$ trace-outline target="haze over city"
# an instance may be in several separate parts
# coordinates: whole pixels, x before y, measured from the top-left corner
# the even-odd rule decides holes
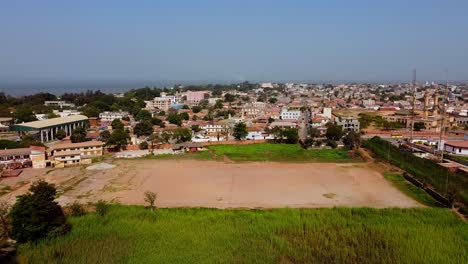
[[[0,90],[35,87],[67,87],[108,88],[117,87],[132,88],[145,85],[158,85],[177,82],[195,82],[200,83],[252,81],[384,81],[410,80],[412,68],[418,68],[418,78],[422,80],[445,80],[445,68],[449,73],[449,78],[454,81],[468,79],[468,26],[468,2],[462,1],[246,1],[54,1],[20,1],[0,2],[0,21],[4,26],[0,28]]]
[[[410,263],[468,263],[468,29],[468,1],[336,0],[299,1],[271,0],[128,1],[118,0],[17,0],[0,2],[0,205],[0,263],[335,263],[339,264]]]

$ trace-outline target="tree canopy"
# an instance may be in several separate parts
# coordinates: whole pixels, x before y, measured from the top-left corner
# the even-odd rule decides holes
[[[245,123],[241,122],[238,122],[234,127],[233,131],[233,135],[236,140],[242,140],[246,138],[248,134],[247,127]]]
[[[43,238],[63,234],[69,231],[70,227],[66,221],[66,219],[61,207],[58,203],[54,201],[56,193],[55,186],[44,181],[39,181],[30,186],[29,193],[17,197],[17,201],[11,209],[10,213],[12,229],[12,237],[20,242],[36,241]]]

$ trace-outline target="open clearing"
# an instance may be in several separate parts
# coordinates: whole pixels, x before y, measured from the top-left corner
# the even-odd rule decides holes
[[[295,207],[306,208],[346,206],[373,207],[377,208],[392,207],[417,207],[421,205],[398,190],[378,172],[370,168],[364,163],[285,163],[265,162],[229,163],[210,161],[184,160],[143,160],[122,160],[114,161],[115,168],[107,170],[91,171],[78,168],[58,169],[47,174],[47,179],[57,183],[62,193],[58,199],[60,203],[67,204],[77,200],[81,202],[94,202],[100,199],[111,201],[118,201],[124,204],[144,204],[144,191],[150,191],[158,193],[157,207],[202,207],[225,208],[262,208]]]

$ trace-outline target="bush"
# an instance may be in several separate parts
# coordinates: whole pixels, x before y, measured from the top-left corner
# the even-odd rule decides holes
[[[337,144],[336,141],[332,140],[327,140],[327,145],[334,149],[337,148]]]
[[[148,149],[148,143],[145,141],[144,141],[139,144],[139,148],[142,150]]]
[[[95,205],[96,213],[101,216],[103,216],[107,214],[109,210],[109,205],[106,201],[102,200],[99,200]]]
[[[66,221],[65,216],[61,207],[55,200],[56,191],[55,186],[44,181],[38,181],[31,186],[28,193],[17,198],[17,201],[10,211],[10,215],[12,227],[12,237],[19,242],[37,241],[38,240],[50,236],[55,236],[65,234],[71,229]]]
[[[86,212],[83,206],[79,203],[75,201],[76,202],[72,203],[69,207],[71,217],[72,216],[73,216],[77,217],[82,216],[86,214]]]

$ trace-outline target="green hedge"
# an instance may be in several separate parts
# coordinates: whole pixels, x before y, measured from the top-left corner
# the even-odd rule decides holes
[[[456,194],[456,199],[466,205],[468,204],[468,178],[465,174],[453,173],[446,168],[439,165],[434,161],[414,156],[413,154],[404,150],[398,148],[379,137],[374,137],[364,142],[363,146],[371,150],[381,159],[385,159],[389,158],[389,162],[397,166],[406,171],[422,182],[430,185],[444,195],[446,191],[446,176],[449,179],[448,186],[449,191],[454,191]]]

